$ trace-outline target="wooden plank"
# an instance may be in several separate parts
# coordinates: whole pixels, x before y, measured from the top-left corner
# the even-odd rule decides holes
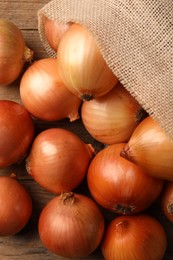
[[[37,227],[38,218],[42,208],[54,195],[44,190],[37,184],[34,181],[31,177],[27,175],[25,167],[25,161],[11,166],[4,169],[0,169],[0,175],[7,174],[11,172],[17,172],[19,179],[30,193],[33,200],[33,211],[32,218],[24,229],[18,234],[11,237],[0,238],[0,259],[6,260],[17,259],[21,258],[23,260],[31,260],[35,259],[40,260],[42,259],[47,260],[57,259],[58,260],[69,259],[56,256],[48,251],[42,244],[38,236]],[[40,59],[48,56],[43,47],[37,29],[37,11],[46,4],[49,0],[4,0],[0,0],[0,18],[8,19],[15,23],[21,30],[24,36],[27,46],[31,48],[34,52],[34,60]],[[36,130],[36,134],[45,129],[52,127],[62,127],[70,130],[78,134],[85,142],[90,143],[99,151],[102,147],[98,143],[93,140],[83,127],[81,120],[76,121],[72,124],[67,120],[63,120],[59,122],[49,123],[35,120]],[[165,255],[164,260],[169,260],[173,259],[173,249],[172,245],[173,237],[173,224],[167,220],[161,211],[159,201],[159,199],[147,212],[156,217],[163,225],[166,231],[168,239],[168,247]],[[20,76],[14,83],[6,87],[0,87],[0,99],[9,99],[21,103],[19,92]],[[101,260],[103,257],[99,247],[95,252],[84,260]],[[83,183],[76,191],[88,195],[88,192],[85,180]],[[115,214],[103,210],[106,221],[110,221],[115,215]],[[28,65],[26,65],[24,69],[26,69]]]

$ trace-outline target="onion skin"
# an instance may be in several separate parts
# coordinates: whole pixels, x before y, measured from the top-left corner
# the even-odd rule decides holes
[[[32,212],[32,200],[29,194],[22,184],[21,185],[15,176],[15,174],[13,174],[9,176],[0,176],[0,236],[9,236],[13,235],[17,233],[24,228],[24,227],[28,222],[31,216]]]
[[[93,197],[98,204],[107,209],[116,213],[121,214],[131,214],[143,211],[147,208],[158,198],[160,194],[163,189],[164,181],[159,179],[154,178],[150,176],[138,166],[126,160],[120,156],[120,152],[126,144],[124,143],[110,145],[99,152],[93,159],[88,169],[87,177],[87,181],[90,192]]]
[[[28,111],[24,107],[17,103],[13,101],[5,100],[1,100],[0,103],[0,160],[0,167],[2,168],[16,163],[25,157],[33,140],[35,132],[35,129],[33,121]]]
[[[103,236],[104,230],[104,220],[103,216],[98,207],[89,197],[79,194],[70,192],[54,198],[50,201],[48,203],[42,211],[39,219],[38,228],[40,238],[42,242],[48,250],[60,256],[74,258],[83,257],[87,256],[93,252],[99,245]]]
[[[97,46],[97,44],[94,38],[87,29],[78,24],[73,24],[70,28],[65,34],[61,41],[60,41],[57,53],[58,58],[57,61],[58,66],[62,80],[69,90],[83,100],[90,100],[107,93],[117,84],[118,80],[116,76],[112,72],[107,65],[100,52]]]
[[[157,122],[153,120],[150,116],[146,117],[136,128],[133,133],[126,146],[121,152],[121,156],[139,165],[145,169],[147,173],[154,177],[159,178],[170,181],[173,180],[173,143],[170,137],[161,128]]]
[[[45,21],[44,27],[44,31],[45,37],[51,48],[56,52],[57,52],[58,47],[59,43],[66,32],[70,27],[72,24],[71,22],[64,24],[59,24],[57,21],[53,20],[47,18]]]
[[[7,85],[11,83],[17,79],[21,72],[26,61],[31,61],[33,56],[33,52],[25,45],[25,42],[22,34],[18,27],[16,25],[9,21],[4,19],[0,19],[0,85]]]
[[[30,174],[36,182],[49,191],[58,194],[63,193],[61,192],[72,190],[78,186],[83,180],[86,175],[89,164],[91,160],[94,155],[94,150],[91,145],[86,144],[75,134],[68,130],[63,129],[59,128],[50,128],[38,134],[33,143],[26,161],[26,167],[28,174]]]
[[[69,118],[71,122],[79,119],[79,115],[78,111],[81,104],[81,99],[72,94],[61,81],[58,73],[57,72],[56,59],[52,58],[46,58],[37,61],[32,64],[25,72],[21,80],[20,85],[20,95],[22,102],[27,110],[35,117],[38,119],[46,121],[53,121],[60,120],[65,118]]]
[[[84,125],[87,130],[93,138],[102,143],[107,144],[112,144],[116,143],[127,142],[137,125],[146,117],[146,113],[140,105],[130,94],[119,82],[113,89],[106,94],[98,98],[94,99],[89,102],[83,102],[81,112],[81,117]]]
[[[173,182],[168,181],[165,186],[164,189],[164,190],[161,196],[161,207],[163,212],[169,221],[173,222]]]
[[[167,243],[166,233],[161,225],[157,220],[150,216],[141,214],[142,215],[120,216],[112,220],[106,230],[103,241],[101,246],[103,255],[105,260],[139,260],[162,260],[164,255],[166,251]]]

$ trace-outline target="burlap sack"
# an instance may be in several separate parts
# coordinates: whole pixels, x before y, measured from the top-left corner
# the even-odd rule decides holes
[[[44,25],[45,17],[57,20],[60,23],[65,23],[70,21],[79,23],[84,25],[92,32],[96,39],[101,52],[108,65],[126,88],[138,101],[143,107],[167,132],[173,138],[173,0],[53,0],[44,6],[38,13],[38,27],[41,39],[45,48],[50,56],[56,56],[46,41],[44,34]]]

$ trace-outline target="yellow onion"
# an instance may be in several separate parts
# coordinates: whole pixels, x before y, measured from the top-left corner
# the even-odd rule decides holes
[[[130,94],[119,82],[110,92],[102,96],[97,98],[90,101],[83,102],[82,106],[81,115],[82,120],[85,127],[92,137],[98,141],[105,144],[111,144],[124,142],[128,141],[132,133],[138,124],[146,117],[146,113],[139,103]]]
[[[60,24],[55,20],[50,19],[46,18],[44,26],[44,33],[47,40],[49,44],[54,51],[57,51],[59,43],[66,32],[70,27],[72,23],[71,22],[64,24]]]
[[[49,121],[62,120],[60,119],[68,118],[72,121],[74,121],[80,117],[78,111],[81,103],[81,99],[80,99],[70,92],[66,87],[61,81],[58,72],[57,74],[56,59],[52,58],[46,58],[37,61],[32,64],[25,72],[21,80],[20,85],[20,96],[23,103],[26,109],[35,117],[42,120]]]
[[[111,90],[115,86],[117,82],[117,77],[115,76],[107,65],[100,52],[96,41],[92,35],[87,29],[82,26],[78,24],[73,24],[63,37],[59,44],[58,51],[58,56],[57,63],[60,70],[61,77],[64,83],[71,92],[78,96],[83,100],[90,100],[97,97],[105,94]]]
[[[160,178],[167,180],[173,180],[173,143],[171,139],[165,131],[160,127],[158,123],[149,116],[143,120],[136,128],[133,133],[129,141],[125,147],[121,152],[121,156],[139,165],[145,169],[147,173],[155,177]]]
[[[22,34],[18,27],[16,25],[9,21],[4,19],[0,19],[0,85],[7,85],[11,83],[17,79],[21,72],[26,61],[31,61],[33,54],[33,53],[25,44],[25,42]]]
[[[165,231],[162,225],[154,218],[148,215],[140,214],[141,215],[121,216],[115,218],[109,223],[105,233],[101,247],[103,255],[105,260],[162,260],[166,251],[167,243],[167,239]]]

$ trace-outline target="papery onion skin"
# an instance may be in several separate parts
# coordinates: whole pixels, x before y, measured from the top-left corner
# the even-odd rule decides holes
[[[57,71],[56,59],[52,58],[46,58],[37,61],[32,64],[25,72],[21,80],[20,85],[20,95],[22,102],[27,110],[35,117],[38,119],[46,121],[53,121],[60,120],[65,118],[69,118],[71,122],[79,118],[79,114],[78,111],[81,104],[81,99],[80,99],[70,92],[62,82]]]
[[[0,236],[10,236],[15,234],[22,230],[28,222],[31,216],[32,212],[32,200],[30,195],[23,185],[19,182],[15,176],[15,174],[13,174],[9,176],[0,176]]]
[[[140,167],[128,161],[120,156],[120,152],[126,144],[124,143],[110,145],[99,152],[93,159],[88,169],[87,177],[87,181],[90,192],[93,197],[98,204],[107,209],[116,213],[121,214],[131,214],[135,213],[140,212],[146,209],[158,198],[161,193],[163,189],[164,181],[159,179],[154,178],[150,176]]]
[[[161,224],[154,218],[148,215],[140,214],[142,215],[120,216],[112,220],[109,224],[106,230],[102,243],[101,247],[103,255],[105,260],[150,260],[162,260],[166,251],[167,243],[167,239],[165,231]]]
[[[34,137],[35,132],[35,128],[34,123],[31,116],[27,110],[21,105],[13,101],[7,100],[1,100],[0,103],[0,160],[0,168],[2,168],[16,163],[25,157],[27,154]]]
[[[73,190],[75,188],[81,183],[86,175],[89,164],[91,160],[95,153],[94,148],[90,145],[86,144],[82,141],[80,137],[68,130],[59,128],[50,128],[43,131],[39,134],[35,138],[26,161],[26,168],[28,172],[35,180],[41,186],[50,191],[56,194],[59,194],[65,191]]]
[[[105,95],[98,98],[94,99],[89,102],[83,102],[81,112],[81,117],[84,125],[87,130],[93,138],[102,143],[107,144],[112,144],[116,143],[127,142],[136,127],[146,116],[146,112],[141,106],[119,82],[110,92]]]
[[[62,80],[69,90],[73,93],[78,96],[83,100],[90,100],[97,97],[105,94],[111,90],[117,83],[118,80],[107,65],[100,52],[97,46],[97,44],[94,38],[90,32],[82,26],[78,24],[73,24],[70,28],[66,33],[59,44],[58,51],[57,50],[58,56],[57,62],[60,73]]]
[[[66,32],[69,29],[72,24],[73,23],[69,22],[65,24],[60,24],[55,20],[51,20],[53,19],[46,18],[44,25],[44,34],[47,41],[51,47],[56,53],[58,48],[59,43]]]
[[[104,218],[100,210],[97,205],[93,200],[86,196],[80,194],[74,193],[67,193],[60,196],[56,197],[50,201],[48,203],[42,211],[39,219],[38,228],[40,238],[42,242],[48,250],[58,255],[65,257],[75,258],[88,256],[90,254],[98,247],[100,243],[104,233]]]
[[[161,195],[161,207],[164,214],[167,218],[168,219],[172,222],[173,222],[173,182],[169,181],[168,181],[165,186],[164,189],[163,193]]]
[[[33,56],[33,52],[25,45],[25,42],[22,34],[18,27],[13,23],[8,20],[4,19],[0,19],[0,85],[7,85],[15,81],[18,77],[22,71],[25,62],[27,61],[31,61]]]
[[[173,144],[172,140],[152,117],[148,116],[137,126],[129,140],[126,146],[121,152],[121,156],[139,165],[145,169],[147,173],[154,177],[159,178],[166,180],[173,180]]]

